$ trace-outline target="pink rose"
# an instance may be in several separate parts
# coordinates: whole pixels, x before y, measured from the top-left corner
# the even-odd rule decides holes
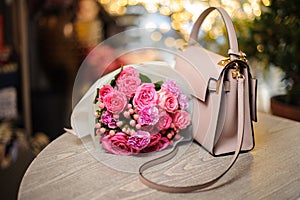
[[[141,109],[138,113],[138,117],[139,115],[137,122],[141,125],[154,125],[158,122],[159,116],[158,109],[154,106],[145,106],[145,107]]]
[[[159,133],[158,133],[151,135],[150,142],[142,151],[142,152],[146,153],[151,152],[155,152],[160,151],[164,149],[168,146],[170,142],[169,141],[166,137],[161,137],[161,134]]]
[[[152,106],[156,105],[156,104],[158,97],[155,87],[153,83],[144,83],[138,87],[136,91],[135,95],[133,99],[133,105],[139,110],[143,109],[146,106]]]
[[[141,83],[141,81],[139,77],[139,74],[135,71],[133,67],[129,67],[124,69],[123,69],[116,81],[119,91],[123,92],[126,96],[131,97],[135,94],[136,90]]]
[[[179,110],[175,112],[173,116],[173,121],[174,125],[180,129],[185,129],[190,123],[190,116],[188,112],[181,110]]]
[[[103,148],[108,152],[119,155],[128,155],[135,154],[139,153],[139,151],[133,148],[128,144],[128,140],[127,135],[121,132],[117,132],[116,134],[112,136],[110,135],[109,134],[102,138],[102,140],[101,140]]]
[[[99,97],[100,101],[104,102],[103,101],[103,99],[106,95],[114,90],[112,86],[110,85],[104,85],[104,86],[100,88],[99,93]]]
[[[116,90],[113,90],[113,91],[109,93],[104,97],[103,102],[108,111],[109,111],[114,114],[118,114],[122,112],[127,104],[127,99],[124,93],[120,92]]]
[[[171,124],[172,120],[171,116],[165,111],[161,111],[159,114],[159,119],[157,124],[157,128],[160,130],[165,130],[169,128]]]
[[[164,109],[168,112],[172,112],[171,113],[178,109],[178,101],[175,95],[168,91],[169,90],[162,90],[160,91],[158,97],[159,106]]]

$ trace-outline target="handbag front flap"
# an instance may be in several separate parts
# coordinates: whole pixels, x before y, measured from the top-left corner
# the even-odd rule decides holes
[[[175,68],[187,81],[193,89],[194,94],[193,95],[199,99],[204,102],[206,97],[206,93],[209,88],[210,80],[215,79],[213,80],[218,80],[219,76],[222,71],[223,67],[217,63],[225,58],[224,57],[209,51],[199,46],[191,46],[178,54],[175,59],[176,63]]]

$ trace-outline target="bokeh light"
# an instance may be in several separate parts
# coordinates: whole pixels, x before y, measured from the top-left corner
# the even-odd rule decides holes
[[[213,6],[223,7],[228,13],[232,19],[237,19],[245,21],[249,20],[249,21],[253,20],[261,15],[263,8],[271,4],[270,0],[150,0],[98,0],[105,10],[111,15],[116,17],[120,17],[124,15],[145,15],[150,14],[159,15],[162,17],[169,17],[170,21],[155,19],[152,18],[144,23],[139,23],[140,28],[146,28],[153,32],[152,38],[154,42],[164,39],[167,46],[183,46],[181,45],[173,45],[176,43],[169,41],[174,41],[179,38],[173,37],[173,39],[165,38],[161,38],[157,32],[166,33],[173,30],[178,31],[183,39],[188,40],[193,24],[201,13],[208,7]],[[202,26],[202,30],[207,34],[209,38],[214,40],[224,36],[224,31],[218,26],[216,26],[218,13],[214,12],[207,17]],[[144,10],[144,14],[139,11],[142,9],[133,9],[141,6]],[[138,10],[138,13],[134,13],[134,10]]]

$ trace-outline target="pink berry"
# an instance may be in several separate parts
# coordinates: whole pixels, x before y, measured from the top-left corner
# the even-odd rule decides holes
[[[173,128],[175,127],[174,123],[171,123],[170,127]]]
[[[119,119],[119,115],[118,114],[114,114],[113,116],[115,119]]]
[[[100,133],[103,133],[107,130],[105,128],[100,128]]]
[[[130,120],[130,124],[131,126],[135,126],[136,125],[136,121],[134,120]]]
[[[124,115],[125,118],[129,118],[130,116],[129,112],[128,111],[124,111],[123,115]]]
[[[136,129],[141,129],[141,125],[140,124],[136,124]]]
[[[110,136],[114,136],[115,135],[115,131],[111,130],[110,129],[109,134]]]
[[[96,123],[95,128],[99,129],[101,126],[101,124],[100,123]]]
[[[134,114],[133,117],[135,120],[138,120],[139,116],[138,114]]]
[[[103,104],[102,102],[98,104],[98,106],[101,110],[102,109],[105,107],[104,102]]]
[[[115,124],[119,127],[121,127],[123,125],[123,121],[119,121]]]

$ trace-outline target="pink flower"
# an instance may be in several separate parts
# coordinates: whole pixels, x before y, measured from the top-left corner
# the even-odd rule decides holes
[[[165,111],[161,111],[159,114],[159,119],[157,124],[157,128],[160,130],[165,130],[169,128],[171,124],[172,120],[171,116]]]
[[[102,138],[102,140],[101,140],[103,148],[108,152],[119,155],[127,155],[136,154],[140,152],[128,144],[128,142],[127,135],[121,132],[117,132],[116,134],[112,136],[110,135],[109,134]]]
[[[141,125],[155,125],[158,121],[159,117],[158,110],[155,106],[147,106],[143,108],[138,112],[138,117],[139,115],[137,122]]]
[[[114,114],[118,114],[122,112],[126,106],[127,104],[127,99],[124,93],[120,92],[116,90],[113,90],[113,91],[109,93],[104,97],[103,102],[108,111],[109,111]]]
[[[136,90],[141,83],[141,81],[140,79],[135,77],[130,76],[128,77],[126,78],[128,79],[124,79],[117,82],[117,83],[119,90],[120,91],[124,93],[127,97],[131,97],[135,94]]]
[[[155,126],[153,125],[145,125],[141,127],[141,130],[149,132],[151,134],[155,132],[157,132]]]
[[[116,81],[119,91],[123,92],[126,96],[131,97],[135,94],[137,88],[141,83],[141,81],[138,74],[133,67],[129,67],[124,69],[123,69],[121,73],[119,75]]]
[[[174,80],[169,80],[165,81],[162,85],[161,88],[167,90],[177,97],[178,97],[181,92],[180,93],[180,88],[179,88]]]
[[[181,110],[184,110],[188,108],[188,99],[186,95],[182,94],[180,94],[178,98],[178,100],[180,107]]]
[[[120,73],[118,76],[117,83],[118,81],[119,80],[126,79],[128,76],[139,77],[139,74],[133,67],[129,66],[131,67],[124,68]]]
[[[142,152],[147,153],[149,152],[153,152],[160,151],[164,149],[168,146],[170,142],[169,141],[166,137],[161,137],[161,135],[160,133],[156,133],[156,134],[151,135],[150,142],[143,150],[142,148]]]
[[[99,91],[99,97],[100,101],[104,102],[103,101],[103,99],[106,95],[114,90],[112,86],[110,85],[104,85]]]
[[[148,132],[144,131],[137,131],[136,134],[128,138],[128,144],[130,147],[139,151],[146,147],[150,142],[150,134]]]
[[[118,126],[116,124],[117,120],[113,117],[113,114],[106,110],[106,111],[103,112],[101,116],[101,122],[106,125],[110,128],[114,129]]]
[[[185,129],[190,123],[190,116],[188,112],[181,110],[179,110],[175,112],[173,116],[173,121],[174,125],[180,129]]]
[[[169,90],[162,89],[159,93],[158,103],[160,107],[164,109],[168,112],[172,112],[171,113],[178,109],[178,101],[175,95],[168,91]]]
[[[133,104],[138,110],[142,110],[145,106],[152,106],[156,105],[156,104],[158,97],[157,93],[156,93],[154,84],[152,83],[144,83],[138,87],[136,91],[135,95],[133,99]]]

